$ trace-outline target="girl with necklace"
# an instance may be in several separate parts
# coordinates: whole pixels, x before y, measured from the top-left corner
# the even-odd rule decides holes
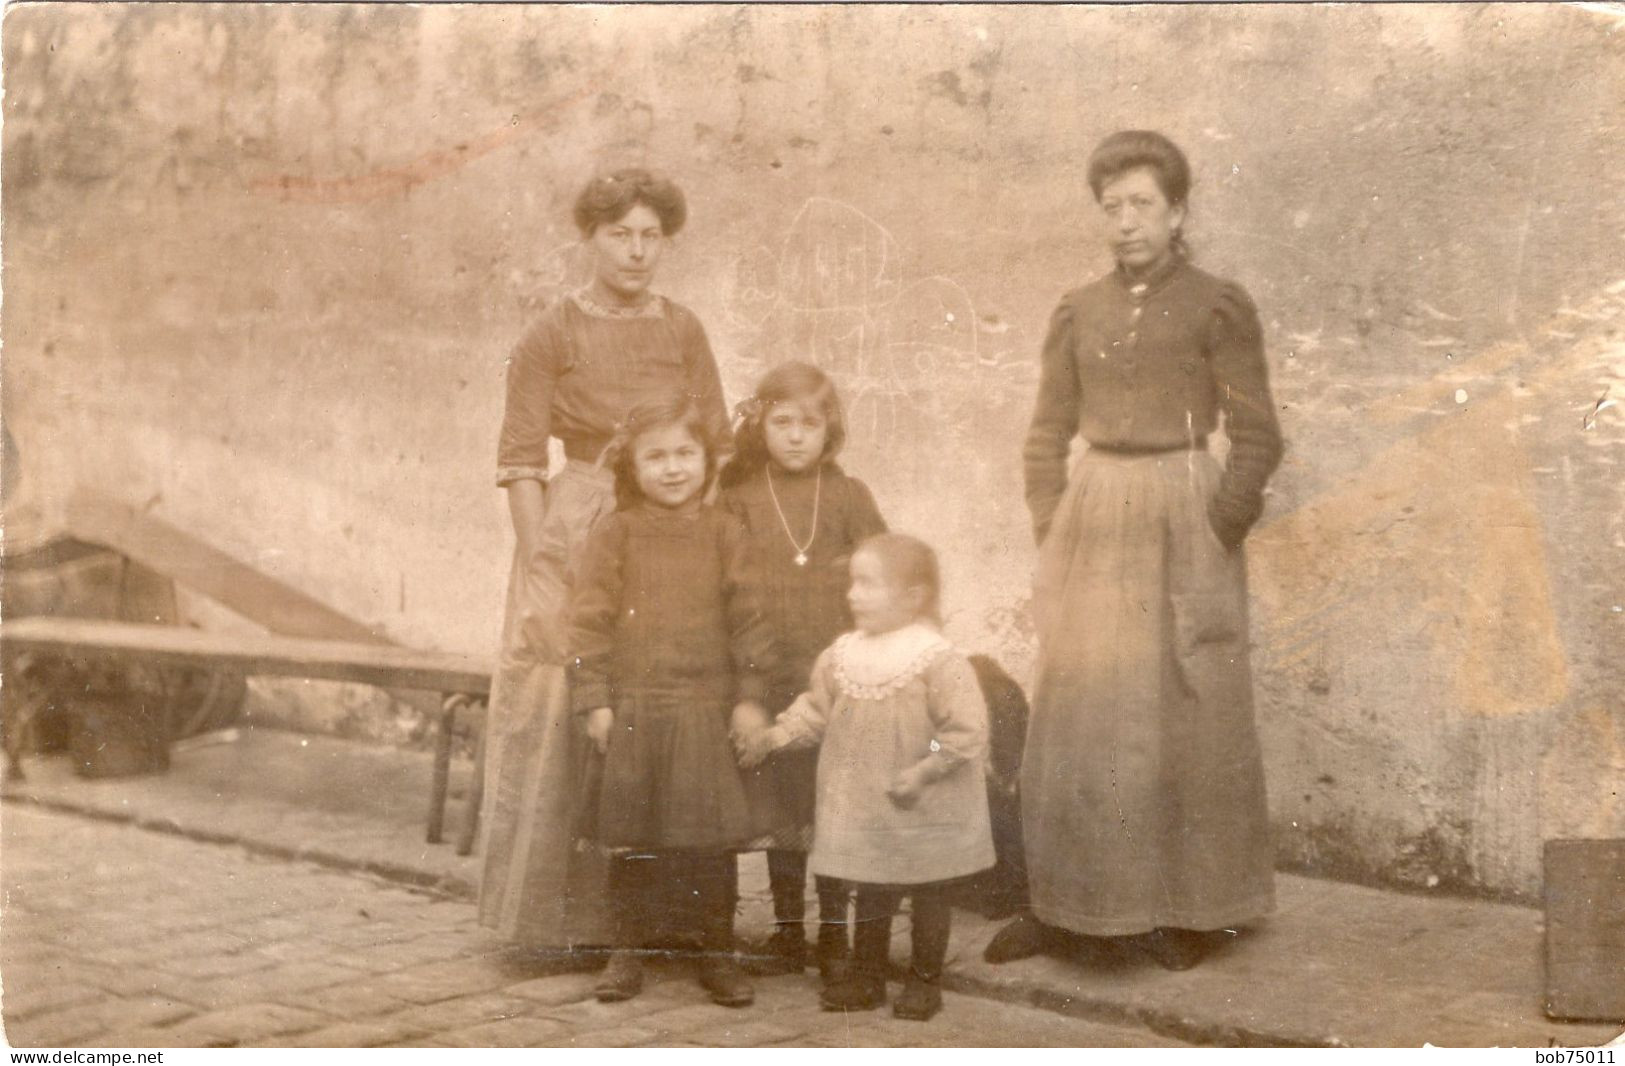
[[[766,707],[775,718],[806,688],[814,661],[831,642],[854,625],[846,598],[848,561],[859,542],[887,528],[866,485],[842,472],[834,460],[845,439],[844,416],[834,385],[822,371],[806,363],[788,362],[770,370],[741,409],[734,459],[723,472],[720,505],[744,521],[754,556],[753,580],[760,583],[759,598],[778,635],[781,667],[770,685]],[[803,925],[805,884],[813,818],[817,750],[785,751],[746,773],[747,791],[761,823],[773,827],[766,844],[775,917],[775,933],[752,954],[751,967],[761,974],[799,972],[809,961]],[[819,904],[818,965],[826,983],[841,976],[848,954],[846,919],[848,891],[838,880],[817,878]]]

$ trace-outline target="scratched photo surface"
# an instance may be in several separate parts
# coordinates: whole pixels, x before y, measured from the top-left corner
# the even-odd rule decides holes
[[[805,359],[833,375],[848,408],[843,468],[869,485],[892,527],[924,535],[942,555],[945,631],[960,648],[992,655],[1024,686],[1034,678],[1033,539],[1020,457],[1038,386],[1039,350],[1056,301],[1113,265],[1084,168],[1099,139],[1122,127],[1162,130],[1186,151],[1194,176],[1186,234],[1199,267],[1242,284],[1258,306],[1286,454],[1248,544],[1253,680],[1280,869],[1372,886],[1538,905],[1545,840],[1625,837],[1625,333],[1625,80],[1619,8],[1605,5],[1025,7],[1021,8],[111,5],[14,6],[4,37],[4,423],[16,450],[7,531],[49,526],[85,488],[156,518],[404,646],[490,656],[497,646],[513,539],[506,500],[493,484],[507,357],[548,303],[592,280],[570,207],[587,178],[626,165],[663,170],[687,193],[689,221],[667,252],[654,288],[696,312],[713,346],[730,406],[776,363]],[[424,749],[435,710],[357,687],[254,680],[249,720]],[[194,595],[185,611],[207,628],[241,621]]]

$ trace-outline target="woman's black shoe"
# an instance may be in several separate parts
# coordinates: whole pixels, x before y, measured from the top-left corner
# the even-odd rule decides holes
[[[1209,954],[1213,946],[1211,937],[1199,931],[1165,927],[1159,927],[1150,933],[1141,935],[1139,945],[1163,968],[1172,971],[1184,971],[1193,967]]]
[[[1053,931],[1030,913],[1023,912],[996,933],[983,951],[984,960],[992,964],[1000,964],[1033,957],[1043,953],[1051,946]]]

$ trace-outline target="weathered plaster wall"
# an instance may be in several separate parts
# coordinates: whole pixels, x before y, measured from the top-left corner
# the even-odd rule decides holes
[[[14,5],[5,22],[4,406],[36,489],[90,483],[136,502],[407,642],[475,650],[495,642],[509,540],[503,498],[490,486],[505,353],[529,316],[580,275],[567,207],[595,168],[642,161],[673,171],[691,193],[691,219],[660,280],[707,323],[734,398],[773,360],[811,357],[840,378],[856,428],[847,458],[898,526],[927,532],[944,548],[953,635],[1030,669],[1027,584],[1032,558],[1017,469],[1041,332],[1057,297],[1108,266],[1082,177],[1089,147],[1122,125],[1161,127],[1186,145],[1198,173],[1191,236],[1203,264],[1246,283],[1263,310],[1290,453],[1252,550],[1260,711],[1283,858],[1329,872],[1526,893],[1536,887],[1542,835],[1625,833],[1620,563],[1625,550],[1621,407],[1584,418],[1607,389],[1624,393],[1620,19],[1584,7],[596,8]]]

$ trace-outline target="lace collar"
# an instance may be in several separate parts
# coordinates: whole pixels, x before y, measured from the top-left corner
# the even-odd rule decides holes
[[[857,630],[837,638],[834,648],[834,668],[841,690],[852,698],[878,700],[895,694],[926,669],[937,656],[951,649],[949,642],[937,631],[923,624],[915,623],[884,634],[870,635]]]
[[[665,315],[665,301],[663,297],[653,294],[643,303],[635,307],[617,307],[607,306],[594,300],[584,288],[570,293],[567,297],[583,312],[594,317],[613,319],[659,318]]]

